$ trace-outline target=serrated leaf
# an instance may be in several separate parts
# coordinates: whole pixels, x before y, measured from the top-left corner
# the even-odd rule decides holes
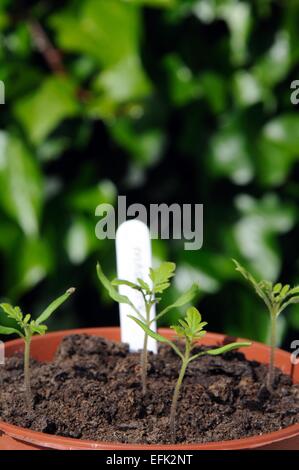
[[[54,312],[60,306],[75,292],[75,288],[71,288],[66,291],[66,293],[61,296],[53,301],[42,313],[36,320],[36,325],[39,325],[47,320]]]
[[[37,334],[44,335],[48,329],[46,325],[38,325],[36,321],[32,321],[30,325],[30,327],[31,333],[35,333]]]
[[[0,306],[2,308],[9,318],[11,318],[17,321],[18,322],[22,321],[23,317],[23,315],[19,307],[14,307],[11,305],[7,303],[2,303]]]
[[[68,78],[59,76],[51,76],[43,82],[41,86],[30,95],[17,102],[16,109],[16,115],[34,144],[41,144],[52,131],[65,119],[74,116],[78,112],[79,108],[76,96],[76,86]]]
[[[174,270],[175,272],[176,267],[175,263],[169,262],[163,262],[157,269],[150,268],[150,274],[149,276],[152,281],[153,285],[153,291],[156,293],[161,293],[168,288],[170,284],[169,281],[174,275]]]

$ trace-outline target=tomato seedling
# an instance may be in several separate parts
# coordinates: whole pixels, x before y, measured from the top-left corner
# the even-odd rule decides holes
[[[193,361],[204,355],[219,355],[232,350],[251,345],[251,342],[234,342],[220,347],[199,352],[199,353],[192,354],[193,349],[197,345],[199,340],[207,333],[204,329],[208,322],[202,322],[202,317],[198,310],[194,307],[189,307],[185,318],[179,320],[179,324],[171,326],[178,338],[183,339],[184,343],[184,351],[182,352],[174,342],[163,336],[151,330],[148,326],[140,320],[132,316],[129,317],[136,322],[145,332],[148,335],[160,342],[168,344],[181,359],[181,367],[174,391],[171,407],[169,423],[172,439],[175,443],[176,430],[176,423],[177,405],[182,384],[188,365]]]
[[[114,279],[111,283],[104,274],[100,265],[97,265],[97,273],[99,279],[108,292],[112,299],[119,303],[125,303],[131,306],[137,318],[146,324],[149,329],[153,322],[159,320],[168,312],[172,309],[181,307],[192,301],[198,291],[197,285],[193,284],[189,290],[182,295],[172,304],[168,306],[161,311],[153,318],[151,316],[151,310],[154,304],[158,304],[161,300],[161,296],[170,285],[170,280],[175,274],[176,265],[171,262],[163,262],[158,268],[154,269],[150,268],[149,273],[150,284],[146,282],[142,279],[138,278],[136,284],[126,280]],[[125,285],[139,292],[142,296],[145,307],[145,315],[140,312],[127,296],[119,294],[117,287],[121,285]],[[146,394],[146,387],[148,356],[147,348],[148,340],[148,334],[145,330],[143,349],[141,354],[142,378],[142,385],[143,393]]]
[[[238,270],[246,280],[254,289],[257,294],[264,302],[270,315],[270,353],[269,370],[267,378],[267,388],[271,391],[273,387],[275,360],[276,337],[277,325],[277,319],[280,313],[288,307],[289,305],[299,303],[299,286],[291,288],[288,284],[284,286],[280,283],[273,284],[271,281],[262,280],[258,282],[251,273],[244,268],[238,261],[234,260],[237,272]]]
[[[30,314],[24,315],[18,306],[14,307],[7,303],[0,304],[0,306],[3,310],[8,318],[14,320],[16,324],[16,327],[0,326],[0,334],[7,335],[16,334],[23,339],[25,344],[24,353],[24,372],[25,392],[26,402],[29,410],[32,408],[32,399],[30,375],[30,354],[31,342],[33,335],[37,334],[44,335],[47,329],[47,326],[43,324],[54,312],[59,306],[63,303],[75,292],[75,288],[70,288],[61,296],[52,302],[42,313],[36,320],[32,319]]]

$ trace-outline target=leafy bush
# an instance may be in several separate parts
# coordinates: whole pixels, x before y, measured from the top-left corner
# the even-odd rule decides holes
[[[1,46],[0,51],[0,78],[6,84],[6,102],[0,115],[0,212],[1,294],[7,293],[12,303],[20,302],[31,311],[39,311],[65,278],[81,288],[72,309],[62,311],[62,320],[55,319],[55,328],[98,323],[99,299],[107,314],[102,323],[117,323],[117,311],[91,274],[96,259],[102,259],[105,272],[112,276],[114,269],[114,243],[96,240],[94,208],[102,202],[115,204],[117,194],[126,194],[129,202],[153,203],[158,202],[205,203],[204,249],[188,253],[179,242],[154,241],[155,260],[174,259],[177,265],[177,277],[173,297],[183,292],[190,280],[199,283],[204,294],[200,299],[208,315],[210,328],[262,340],[268,335],[269,322],[259,303],[243,288],[228,260],[231,256],[241,259],[256,276],[274,281],[278,276],[298,285],[297,241],[298,237],[298,144],[299,116],[297,107],[290,103],[290,82],[299,78],[298,1],[290,0],[286,3],[269,0],[96,0],[52,2],[15,2],[4,0],[0,7]],[[288,321],[289,328],[299,328],[299,311],[295,305],[277,330],[281,339]],[[251,310],[259,312],[252,322]],[[165,305],[173,302],[166,294]],[[171,313],[165,321],[175,321]],[[42,280],[50,278],[49,287]],[[216,300],[208,295],[216,292]],[[90,300],[86,310],[86,294]]]

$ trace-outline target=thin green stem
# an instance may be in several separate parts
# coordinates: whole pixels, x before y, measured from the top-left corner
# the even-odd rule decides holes
[[[272,390],[274,377],[275,357],[276,339],[277,319],[276,312],[272,312],[271,317],[271,322],[270,329],[271,327],[270,338],[270,354],[269,369],[267,379],[267,386],[269,390]]]
[[[144,336],[144,342],[143,346],[141,362],[141,366],[142,370],[141,369],[142,377],[142,391],[143,395],[145,395],[147,391],[147,376],[148,356],[147,352],[148,340],[148,336],[146,333]]]
[[[190,353],[190,344],[186,342],[186,348],[184,358],[182,362],[181,368],[177,382],[175,388],[172,401],[170,415],[169,423],[172,442],[175,443],[176,439],[176,421],[177,405],[182,384],[189,361]]]
[[[148,335],[149,334],[145,333],[144,338],[143,349],[141,354],[142,384],[142,391],[143,395],[145,395],[147,391],[147,378],[148,356]],[[146,312],[146,324],[149,328],[150,326],[150,314],[151,306],[152,294],[148,300],[147,300],[145,296],[144,297],[145,306]]]
[[[24,373],[25,389],[25,393],[26,401],[29,411],[32,407],[32,397],[31,388],[30,367],[30,354],[31,338],[31,334],[27,331],[25,329],[25,335],[26,333],[25,340],[24,361]]]

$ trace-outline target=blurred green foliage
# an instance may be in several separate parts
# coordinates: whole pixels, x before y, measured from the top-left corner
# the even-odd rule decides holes
[[[200,251],[185,251],[178,241],[153,241],[155,260],[165,259],[177,262],[177,276],[172,294],[173,298],[193,281],[201,286],[200,307],[206,311],[209,329],[264,340],[268,333],[268,319],[262,305],[249,293],[235,273],[230,257],[240,259],[258,277],[295,284],[299,282],[298,248],[299,154],[298,144],[299,126],[299,108],[290,103],[290,83],[299,77],[299,4],[297,0],[118,0],[20,1],[2,0],[0,7],[0,78],[6,85],[6,104],[0,108],[0,229],[1,295],[36,312],[46,305],[50,296],[57,295],[71,285],[79,287],[76,296],[54,321],[53,328],[117,323],[117,307],[111,304],[96,281],[95,262],[100,259],[106,272],[112,275],[115,268],[113,241],[100,241],[95,238],[95,207],[102,202],[115,203],[118,194],[127,195],[129,203],[205,203],[204,246]],[[299,329],[299,312],[295,305],[280,325],[281,338]]]

